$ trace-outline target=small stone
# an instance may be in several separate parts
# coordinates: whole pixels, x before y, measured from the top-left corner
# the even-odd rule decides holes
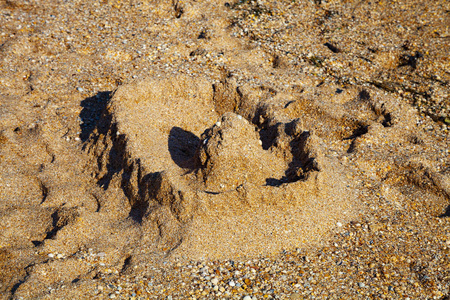
[[[115,294],[111,294],[110,293],[109,298],[112,299],[116,298],[116,295]]]
[[[297,300],[301,299],[301,295],[298,293],[294,293],[290,295],[289,298],[289,299],[293,300]]]
[[[218,278],[213,278],[211,281],[211,282],[213,285],[217,285],[219,281]]]
[[[63,257],[63,255],[61,254],[57,254],[57,256],[55,256],[59,259],[62,259]]]
[[[53,258],[54,258],[55,255],[53,253],[50,253],[49,252],[48,257]]]
[[[236,285],[234,281],[230,281],[228,284],[230,285],[228,286],[234,287]]]
[[[336,224],[338,227],[342,227],[343,225],[341,222],[337,222]]]
[[[243,300],[252,300],[252,298],[251,297],[247,295],[247,296],[244,297]]]

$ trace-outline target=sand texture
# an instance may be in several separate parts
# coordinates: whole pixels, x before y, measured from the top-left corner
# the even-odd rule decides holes
[[[450,295],[450,60],[449,1],[331,1],[320,0],[272,1],[114,0],[82,1],[0,0],[0,296],[5,299],[448,299]]]

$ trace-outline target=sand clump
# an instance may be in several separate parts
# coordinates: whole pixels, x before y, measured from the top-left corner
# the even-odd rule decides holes
[[[172,256],[196,258],[223,258],[235,255],[243,256],[275,252],[287,247],[298,247],[317,241],[339,221],[343,222],[358,210],[354,193],[349,188],[338,162],[332,159],[326,159],[321,152],[319,138],[301,128],[300,120],[296,119],[285,124],[269,118],[263,124],[277,124],[264,131],[250,120],[261,119],[255,115],[247,115],[248,120],[232,110],[219,115],[214,108],[215,95],[210,92],[218,89],[207,85],[205,90],[200,90],[203,82],[183,76],[172,79],[149,80],[122,87],[114,95],[103,118],[109,127],[104,139],[100,141],[100,135],[93,133],[88,152],[101,154],[97,159],[99,163],[98,177],[99,183],[114,177],[113,172],[122,178],[120,184],[138,215],[132,215],[142,227],[146,239],[155,241]],[[103,149],[116,149],[113,156]],[[251,97],[242,94],[242,102]],[[114,164],[120,166],[113,170],[109,167]],[[261,112],[254,108],[254,114]],[[194,98],[184,97],[192,94]]]

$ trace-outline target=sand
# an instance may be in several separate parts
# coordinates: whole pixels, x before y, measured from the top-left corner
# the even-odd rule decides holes
[[[89,2],[37,1],[0,1],[0,159],[0,292],[4,299],[91,299],[95,298],[168,299],[343,299],[447,299],[450,295],[450,250],[449,61],[448,2],[436,1],[425,5],[419,1],[93,1]]]

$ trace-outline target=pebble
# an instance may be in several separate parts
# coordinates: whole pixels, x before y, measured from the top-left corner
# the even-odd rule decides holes
[[[217,285],[219,281],[218,278],[213,278],[211,281],[211,282],[213,285]]]
[[[233,281],[231,281],[227,284],[230,284],[228,285],[232,287],[236,286],[236,283]]]
[[[252,297],[247,295],[247,296],[244,297],[243,300],[252,300]]]
[[[298,300],[302,299],[301,295],[298,293],[294,293],[290,295],[289,298],[291,300]]]

